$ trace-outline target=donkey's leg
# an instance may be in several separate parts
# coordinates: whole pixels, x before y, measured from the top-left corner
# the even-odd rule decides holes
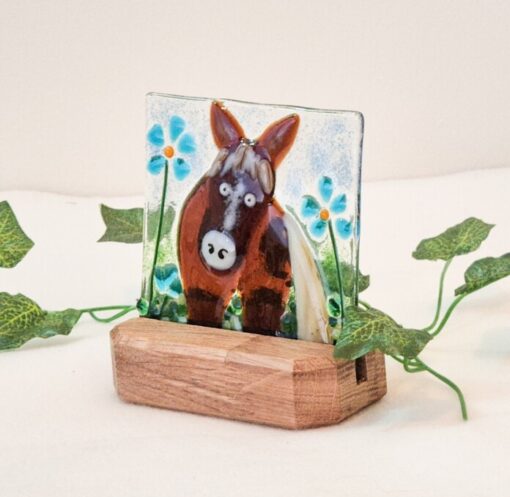
[[[185,293],[188,312],[188,323],[200,325],[220,328],[222,324],[224,313],[230,299],[224,295],[217,295],[202,288],[196,287],[187,289]]]
[[[281,217],[273,217],[268,224],[266,230],[259,236],[257,246],[252,246],[239,286],[243,302],[243,331],[269,335],[276,335],[280,328],[280,319],[284,311],[291,283],[290,257],[288,247],[287,233]]]
[[[261,334],[275,336],[280,329],[280,320],[285,308],[286,297],[285,296],[285,288],[278,289],[272,288],[260,287],[243,296],[243,303],[244,307],[243,318],[243,330],[248,332]]]
[[[181,257],[181,275],[186,301],[188,317],[188,323],[206,326],[217,327],[221,327],[223,320],[225,310],[233,295],[236,289],[239,275],[237,271],[221,277],[213,274],[202,266],[202,262],[196,258],[188,260]]]
[[[179,224],[178,236],[179,244],[179,263],[182,283],[184,288],[188,313],[188,322],[204,326],[221,327],[225,309],[237,285],[238,276],[235,272],[222,277],[218,276],[207,270],[202,261],[199,251],[200,244],[199,239],[201,225],[207,213],[208,205],[207,199],[208,195],[204,179],[192,192],[185,203]]]

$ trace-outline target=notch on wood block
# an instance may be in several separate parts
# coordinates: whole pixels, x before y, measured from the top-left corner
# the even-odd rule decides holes
[[[276,426],[291,429],[309,428],[337,423],[381,398],[386,392],[386,382],[384,356],[380,353],[369,353],[364,360],[364,381],[359,382],[359,373],[354,361],[334,360],[331,345],[188,325],[141,318],[135,318],[118,325],[111,332],[114,379],[118,395],[127,402]]]
[[[355,368],[356,380],[358,384],[367,381],[367,362],[366,355],[355,360]]]

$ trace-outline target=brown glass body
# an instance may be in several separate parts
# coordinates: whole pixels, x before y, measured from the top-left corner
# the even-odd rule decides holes
[[[201,178],[185,201],[179,223],[178,236],[179,265],[188,309],[188,322],[221,328],[226,307],[235,292],[240,291],[243,307],[243,330],[257,333],[275,335],[280,328],[280,319],[284,311],[291,284],[291,269],[287,232],[284,221],[284,212],[273,196],[277,168],[293,144],[299,125],[299,117],[293,114],[269,125],[257,140],[246,140],[242,127],[222,103],[214,101],[211,106],[211,129],[213,138],[220,152],[210,171]],[[205,235],[212,232],[219,237],[226,237],[235,247],[235,260],[227,270],[214,269],[204,258],[201,245]],[[221,193],[221,183],[226,183],[229,194]],[[249,194],[252,200],[248,202],[243,196]]]
[[[221,224],[220,216],[223,210],[218,189],[218,179],[205,177],[199,182],[189,196],[184,206],[179,225],[179,262],[188,310],[188,321],[194,324],[221,327],[225,310],[235,291],[240,291],[243,305],[243,330],[266,334],[274,334],[280,329],[280,319],[285,307],[291,283],[291,270],[287,234],[283,221],[283,210],[275,200],[264,202],[256,212],[248,212],[242,225],[232,233],[238,248],[236,261],[233,267],[227,271],[218,271],[208,267],[200,254],[200,243],[205,232]]]

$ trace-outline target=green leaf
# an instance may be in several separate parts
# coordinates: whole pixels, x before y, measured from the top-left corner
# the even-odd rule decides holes
[[[136,307],[141,317],[147,316],[149,312],[149,303],[146,299],[142,298],[140,298],[137,302],[137,303]]]
[[[327,251],[321,264],[330,292],[338,292],[338,283],[336,271],[336,263],[334,255],[332,251]],[[354,287],[356,270],[351,265],[344,262],[340,262],[344,294],[349,297],[354,294]],[[362,292],[368,288],[370,284],[370,275],[364,275],[360,269],[358,276],[358,293]]]
[[[242,303],[241,296],[237,293],[235,293],[232,298],[228,306],[227,305],[227,309],[229,313],[237,316],[241,316],[243,308]]]
[[[353,295],[354,291],[355,280],[356,270],[349,264],[341,262],[341,266],[343,282],[344,292],[347,296]],[[358,276],[358,293],[362,292],[368,288],[370,284],[370,275],[364,275],[359,269]]]
[[[487,237],[494,225],[488,224],[477,218],[472,217],[465,220],[461,223],[449,228],[444,232],[432,238],[426,239],[421,241],[412,255],[415,259],[437,260],[439,259],[447,261],[455,256],[466,254],[478,249],[481,244]]]
[[[101,214],[106,226],[106,231],[98,241],[103,242],[140,243],[143,241],[143,231],[144,214],[142,208],[120,209],[114,209],[101,203]],[[160,213],[158,209],[154,211],[149,211],[148,218],[148,234],[150,241],[156,237]],[[175,219],[175,211],[172,206],[168,206],[164,215],[162,231],[162,237],[169,234]]]
[[[475,291],[503,278],[510,275],[510,252],[499,257],[489,257],[478,260],[474,262],[469,266],[464,275],[465,280],[465,284],[459,287],[455,291],[455,295],[467,294]]]
[[[160,212],[158,209],[154,211],[149,211],[148,220],[148,236],[150,240],[156,239],[157,229],[158,229]],[[175,218],[175,211],[172,206],[168,206],[164,214],[162,230],[162,235],[163,237],[167,236],[170,232]]]
[[[101,203],[101,214],[106,226],[106,230],[102,237],[97,241],[101,242],[141,243],[143,238],[143,208],[119,209],[114,209]]]
[[[68,335],[81,317],[81,311],[70,308],[62,311],[47,312],[43,320],[35,325],[33,326],[34,336],[42,338],[48,338],[57,335]]]
[[[32,300],[21,294],[13,295],[3,292],[0,295],[0,349],[6,349],[15,348],[20,346],[35,336],[35,326],[42,322],[45,317],[45,312]]]
[[[17,348],[36,337],[47,338],[57,335],[68,335],[79,320],[81,312],[75,309],[67,309],[63,311],[51,312],[43,311],[36,302],[21,294],[13,295],[3,292],[0,295],[0,350]]]
[[[0,267],[7,268],[15,267],[25,256],[34,244],[30,238],[26,235],[20,226],[12,209],[7,201],[2,201],[0,204]]]
[[[329,297],[327,301],[327,307],[329,316],[336,318],[340,317],[341,313],[340,299],[338,293],[335,293],[335,294]]]
[[[414,358],[420,353],[432,337],[426,332],[421,330],[407,329],[398,324],[390,317],[377,309],[371,308],[367,310],[351,306],[346,309],[344,327],[335,345],[335,357],[353,360],[375,350],[391,355],[400,355],[406,358]]]
[[[291,312],[286,312],[281,316],[280,323],[280,328],[278,336],[281,336],[286,338],[297,339],[297,319],[295,315]]]

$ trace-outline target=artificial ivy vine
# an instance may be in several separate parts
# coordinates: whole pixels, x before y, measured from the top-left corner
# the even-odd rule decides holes
[[[463,418],[467,420],[467,408],[461,389],[453,382],[426,364],[420,357],[420,353],[444,328],[454,310],[466,297],[492,283],[510,275],[510,253],[497,257],[487,257],[473,262],[466,270],[463,284],[457,287],[454,298],[443,313],[443,305],[445,276],[454,258],[477,250],[494,226],[472,217],[436,236],[421,241],[412,255],[417,260],[443,261],[435,314],[430,325],[421,329],[406,328],[397,323],[393,318],[364,301],[360,301],[358,306],[351,305],[343,309],[333,297],[328,304],[331,320],[343,319],[344,325],[335,337],[334,355],[339,358],[354,360],[374,350],[381,351],[401,364],[408,373],[428,372],[454,390],[459,399]],[[69,334],[84,314],[89,315],[98,322],[108,323],[136,309],[135,305],[117,305],[56,311],[43,310],[37,303],[24,295],[0,292],[0,349],[18,348],[29,340]],[[3,200],[0,204],[0,268],[13,268],[22,260],[34,245],[19,224],[9,203]],[[141,243],[143,237],[143,208],[114,209],[101,204],[101,213],[106,226],[106,230],[99,242]],[[149,212],[148,216],[157,217],[157,221],[147,224],[158,227],[156,231],[146,234],[151,239],[157,239],[169,232],[175,217],[175,211],[169,206],[163,216],[161,211]],[[334,259],[326,263],[336,264],[344,279],[340,291],[355,284],[356,275]],[[358,280],[359,292],[369,286],[369,277],[360,273]],[[240,312],[240,306],[233,302],[229,308],[231,319],[235,320]],[[113,315],[102,317],[97,313],[115,311]]]

